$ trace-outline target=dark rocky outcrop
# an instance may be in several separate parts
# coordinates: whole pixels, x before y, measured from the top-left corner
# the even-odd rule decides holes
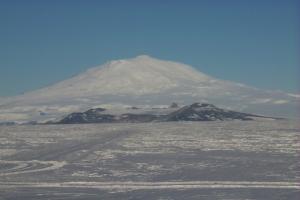
[[[73,113],[67,116],[57,123],[62,124],[92,123],[134,123],[157,122],[182,121],[210,121],[241,120],[253,120],[252,117],[257,117],[266,118],[266,117],[250,114],[232,111],[219,108],[211,104],[203,103],[194,103],[194,104],[183,107],[175,111],[164,115],[160,114],[148,114],[142,113],[138,114],[128,113],[119,115],[105,114],[102,112],[106,109],[99,108],[95,109],[91,109],[85,112],[81,113]]]
[[[93,115],[89,115],[86,112],[82,113],[73,113],[69,115],[57,123],[64,124],[69,124],[86,123],[110,123],[115,121],[115,116],[113,115],[105,114]]]
[[[255,115],[227,110],[226,110],[219,108],[211,104],[203,103],[202,104],[198,103],[194,103],[194,104],[187,106],[184,107],[166,116],[164,120],[167,121],[211,121],[222,120],[220,121],[227,120],[235,120],[233,119],[242,120],[253,120],[249,117],[253,117]]]
[[[102,108],[97,108],[95,109],[91,109],[82,113],[80,112],[70,114],[64,118],[60,121],[57,123],[64,124],[68,124],[87,123],[110,123],[115,121],[115,117],[114,115],[106,114],[102,114],[103,110],[104,111],[106,110]]]
[[[178,104],[174,102],[170,105],[170,108],[179,108]]]

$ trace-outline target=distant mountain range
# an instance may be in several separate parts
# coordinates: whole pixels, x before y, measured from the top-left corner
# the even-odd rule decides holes
[[[182,107],[177,110],[170,113],[165,114],[133,113],[128,113],[117,115],[108,114],[102,113],[106,110],[102,108],[91,109],[84,112],[79,112],[70,114],[61,120],[57,122],[48,122],[48,124],[70,124],[93,123],[134,123],[157,122],[184,121],[216,121],[239,120],[253,120],[254,118],[275,119],[270,117],[261,116],[245,113],[237,112],[229,110],[225,110],[217,107],[211,104],[201,103],[194,103],[194,104]]]
[[[27,93],[23,95],[7,98],[0,99],[0,122],[23,122],[34,121],[43,122],[51,120],[58,120],[70,113],[77,112],[82,112],[91,108],[95,108],[100,107],[108,109],[124,109],[131,106],[144,108],[155,107],[163,107],[169,105],[170,102],[176,102],[180,105],[188,105],[194,102],[207,103],[214,104],[227,109],[242,112],[255,113],[260,115],[295,118],[300,117],[299,109],[300,105],[300,95],[296,94],[290,94],[278,91],[267,91],[247,86],[242,84],[229,81],[220,80],[207,75],[187,65],[175,62],[156,59],[148,56],[143,55],[131,59],[111,61],[101,66],[89,69],[85,72],[71,78],[48,87]]]

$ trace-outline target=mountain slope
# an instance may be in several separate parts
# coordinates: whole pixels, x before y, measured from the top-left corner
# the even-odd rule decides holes
[[[113,95],[137,95],[161,93],[162,92],[174,88],[187,85],[190,86],[196,83],[202,83],[206,85],[213,79],[206,75],[186,65],[155,59],[148,56],[139,56],[133,59],[112,61],[107,63],[100,67],[92,68],[81,74],[70,79],[66,80],[47,88],[30,93],[40,97],[50,97],[59,96],[60,98],[67,95],[76,97],[81,96],[85,97],[88,96],[93,96],[98,94]]]
[[[205,102],[212,103],[221,107],[227,108],[239,111],[254,113],[271,116],[290,117],[300,117],[298,111],[300,99],[299,95],[273,91],[266,91],[254,88],[237,83],[216,79],[200,72],[189,66],[184,64],[156,59],[148,56],[139,56],[131,59],[111,61],[101,66],[90,69],[76,76],[48,87],[7,99],[0,104],[0,121],[16,121],[47,120],[60,117],[66,114],[73,112],[83,111],[93,107],[106,107],[119,105],[119,107],[131,105],[143,107],[147,106],[168,105],[172,102],[176,102],[182,105],[190,104],[194,102]]]
[[[194,104],[187,106],[184,107],[174,112],[173,112],[166,117],[165,121],[211,121],[222,120],[220,121],[227,120],[232,120],[236,119],[241,120],[251,120],[251,117],[254,117],[254,115],[245,113],[237,112],[229,110],[225,110],[217,107],[211,104],[202,103],[202,104],[198,103],[194,103]]]

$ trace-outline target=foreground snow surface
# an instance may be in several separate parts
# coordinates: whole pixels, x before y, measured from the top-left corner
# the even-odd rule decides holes
[[[28,126],[0,126],[0,199],[129,199],[298,199],[300,193],[299,146],[300,127],[296,121],[276,120],[270,121],[191,122],[132,124],[45,125]]]

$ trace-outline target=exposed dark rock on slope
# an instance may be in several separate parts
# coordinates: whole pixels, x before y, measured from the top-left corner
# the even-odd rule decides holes
[[[109,123],[113,121],[114,120],[114,116],[109,114],[102,114],[103,110],[104,111],[106,110],[102,108],[97,108],[95,109],[91,109],[87,111],[82,113],[78,112],[79,113],[73,113],[69,115],[60,121],[59,123],[64,124],[68,124],[85,123]]]
[[[85,112],[81,113],[73,113],[67,116],[57,123],[64,124],[91,123],[131,123],[154,122],[182,121],[211,121],[238,120],[253,120],[253,116],[254,117],[268,118],[266,117],[244,113],[227,110],[219,108],[211,104],[206,104],[194,103],[194,104],[182,107],[180,109],[165,115],[159,114],[158,115],[152,114],[147,114],[143,113],[139,114],[127,113],[119,115],[105,114],[103,113],[104,109],[100,108],[96,109],[91,109]]]
[[[178,104],[174,102],[170,105],[170,108],[179,108]]]
[[[249,117],[253,117],[255,115],[227,110],[226,110],[219,108],[211,104],[205,104],[195,103],[189,106],[186,106],[166,116],[164,120],[167,121],[205,121],[226,120],[230,119],[247,120],[253,120]]]

